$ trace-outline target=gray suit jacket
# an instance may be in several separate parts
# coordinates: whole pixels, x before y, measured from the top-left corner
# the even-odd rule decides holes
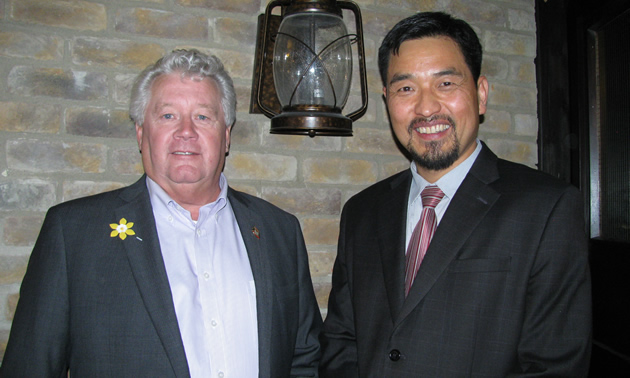
[[[22,286],[9,340],[0,373],[1,377],[65,377],[69,368],[73,377],[189,377],[188,365],[178,326],[170,289],[162,256],[147,188],[144,177],[132,185],[122,189],[64,203],[50,209],[32,253]],[[318,340],[321,320],[309,274],[307,255],[299,223],[295,217],[260,199],[229,189],[228,194],[247,249],[256,286],[260,377],[316,376],[320,351]],[[124,239],[110,237],[110,223],[118,223],[122,217],[134,223],[135,235]]]
[[[320,375],[334,377],[505,377],[515,375],[575,377],[588,373],[591,322],[590,281],[587,260],[587,248],[580,194],[576,189],[537,171],[499,159],[485,146],[452,200],[437,229],[408,296],[404,297],[405,227],[408,195],[412,178],[409,169],[374,185],[349,200],[342,214],[338,254],[333,273],[333,287],[321,340],[323,351]]]

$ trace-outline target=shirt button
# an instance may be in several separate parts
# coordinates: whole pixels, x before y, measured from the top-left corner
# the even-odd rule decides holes
[[[219,378],[222,378],[226,375],[222,372],[219,372],[218,375]]]
[[[208,272],[204,272],[203,275],[203,276],[207,281],[210,277],[210,276]]]
[[[201,236],[202,232],[200,229],[197,229],[196,234],[199,236]]]
[[[170,214],[168,217],[168,221],[171,222],[173,222],[173,218]]]
[[[389,356],[390,360],[395,362],[399,360],[400,360],[401,354],[399,350],[395,349],[394,349],[390,351]]]
[[[212,320],[211,323],[212,326],[215,327],[216,327],[218,323],[217,322],[216,320]]]

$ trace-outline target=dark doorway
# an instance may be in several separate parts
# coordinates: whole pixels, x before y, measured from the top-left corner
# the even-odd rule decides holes
[[[585,212],[590,240],[590,255],[593,289],[593,349],[590,376],[594,377],[627,375],[630,370],[630,1],[614,0],[580,1],[570,0],[536,0],[536,11],[538,34],[538,56],[537,61],[539,97],[539,168],[578,186],[584,195]]]

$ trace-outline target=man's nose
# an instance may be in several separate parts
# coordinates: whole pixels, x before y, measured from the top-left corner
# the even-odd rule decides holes
[[[177,137],[188,139],[197,137],[196,127],[193,121],[190,117],[183,117],[178,124],[178,128],[176,134]]]
[[[440,112],[441,104],[438,100],[434,93],[429,90],[423,90],[419,91],[415,109],[416,113],[425,117],[429,117]]]

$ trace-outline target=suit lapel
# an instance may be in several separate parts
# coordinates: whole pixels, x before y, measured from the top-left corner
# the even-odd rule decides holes
[[[145,305],[177,377],[189,377],[189,371],[176,316],[171,292],[162,256],[148,191],[146,187],[145,175],[139,181],[124,190],[121,194],[121,198],[125,200],[126,204],[114,210],[118,220],[125,217],[128,222],[134,222],[135,236],[130,236],[123,243],[133,275]]]
[[[380,254],[385,282],[385,288],[387,293],[392,320],[396,319],[405,299],[404,294],[405,248],[407,207],[407,200],[409,193],[411,178],[411,172],[407,171],[393,180],[391,184],[391,191],[384,193],[383,199],[380,203],[379,212],[377,218],[378,223],[377,228]]]
[[[236,218],[248,255],[256,288],[256,302],[258,326],[259,370],[259,376],[270,376],[271,372],[270,360],[271,361],[272,315],[268,308],[269,304],[273,304],[272,270],[267,259],[263,258],[265,252],[263,249],[261,239],[265,237],[264,220],[262,216],[252,211],[248,205],[250,200],[230,188],[228,188],[228,197]]]
[[[487,184],[499,178],[496,163],[496,156],[484,145],[480,154],[470,171],[460,186],[451,202],[438,227],[420,267],[411,289],[399,315],[397,323],[403,320],[422,300],[441,275],[445,272],[449,265],[456,257],[464,244],[490,209],[498,199],[500,195]]]

